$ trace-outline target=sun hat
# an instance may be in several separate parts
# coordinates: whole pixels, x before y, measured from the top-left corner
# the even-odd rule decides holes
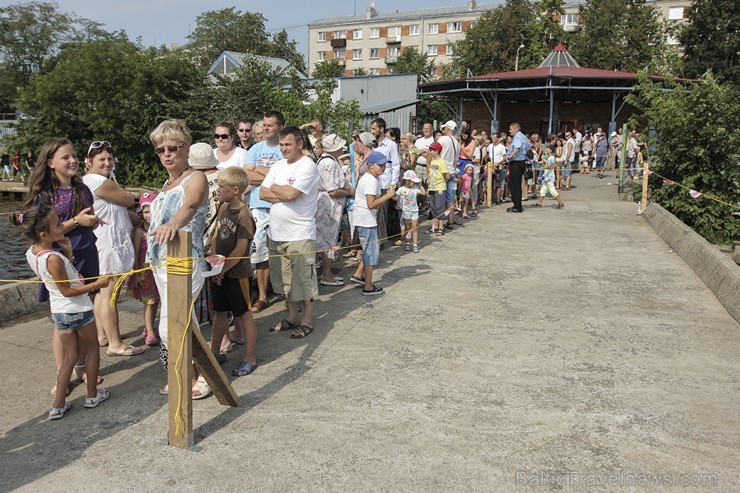
[[[341,139],[337,134],[333,133],[325,136],[321,141],[321,145],[325,152],[333,152],[341,150],[345,147],[346,141]]]
[[[617,136],[618,135],[616,131],[611,133],[611,137]]]
[[[421,181],[413,170],[406,170],[403,176],[403,180],[410,180],[415,183],[420,183]]]
[[[367,163],[368,165],[372,164],[376,164],[384,166],[386,165],[387,161],[386,157],[381,153],[377,151],[372,151],[369,155],[367,159]]]
[[[454,121],[450,120],[443,124],[441,128],[448,128],[454,131],[457,127],[457,125]]]
[[[359,141],[365,145],[371,147],[375,146],[376,142],[376,139],[372,133],[368,132],[363,132],[358,135],[358,137]]]
[[[141,212],[144,206],[149,205],[153,202],[157,195],[156,193],[145,192],[140,195],[139,200],[139,205],[136,212]]]
[[[213,150],[209,144],[205,143],[197,143],[192,145],[191,144],[188,160],[189,165],[194,169],[199,170],[206,170],[214,168],[220,163],[214,156]]]
[[[442,151],[442,147],[440,143],[436,142],[434,142],[430,144],[428,148],[431,150],[433,150],[439,153]]]

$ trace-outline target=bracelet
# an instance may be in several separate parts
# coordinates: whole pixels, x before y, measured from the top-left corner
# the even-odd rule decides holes
[[[79,224],[76,218],[77,217],[72,217],[72,220],[75,226],[79,226]]]

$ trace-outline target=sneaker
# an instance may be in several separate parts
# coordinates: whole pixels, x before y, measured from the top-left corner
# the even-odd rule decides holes
[[[65,401],[64,407],[58,408],[52,407],[49,413],[48,420],[54,420],[63,418],[64,414],[71,406],[70,402]]]
[[[353,276],[350,277],[350,281],[356,284],[364,286],[365,284],[365,278],[363,277],[358,277],[353,275]]]
[[[245,376],[250,374],[257,368],[257,364],[252,364],[246,361],[242,361],[232,370],[231,374],[234,376]]]
[[[419,248],[418,244],[414,244],[413,247],[413,253],[419,253]]]
[[[216,356],[215,357],[216,361],[221,365],[222,365],[228,361],[228,358],[226,354],[225,354],[222,353]]]
[[[361,294],[368,296],[380,295],[384,293],[383,288],[378,287],[373,285],[372,289],[370,290],[363,289]]]
[[[508,213],[522,213],[523,211],[523,209],[512,207],[510,207],[506,209],[507,214]]]
[[[410,243],[406,243],[404,247],[404,251],[411,251],[411,245]]]
[[[326,281],[322,279],[319,279],[319,284],[325,286],[343,286],[344,282],[343,278],[339,277],[337,277],[332,281]]]
[[[96,397],[86,397],[84,403],[84,408],[94,408],[98,406],[102,402],[109,398],[109,393],[107,389],[103,388],[98,388]]]

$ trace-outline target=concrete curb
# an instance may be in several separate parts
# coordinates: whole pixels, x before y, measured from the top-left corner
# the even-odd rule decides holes
[[[37,301],[38,291],[38,284],[34,283],[14,283],[3,286],[0,286],[0,324],[12,323],[17,318],[44,310],[49,311],[48,303],[40,303]]]
[[[642,215],[656,232],[693,270],[714,294],[736,321],[740,322],[740,266],[734,263],[706,240],[657,203],[650,203]]]

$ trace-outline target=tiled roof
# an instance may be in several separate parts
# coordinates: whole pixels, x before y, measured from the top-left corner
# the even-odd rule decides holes
[[[446,7],[436,7],[378,12],[374,17],[367,19],[364,11],[355,15],[330,17],[325,18],[314,21],[309,24],[309,28],[324,26],[332,26],[345,24],[371,23],[402,20],[418,19],[423,18],[448,17],[458,15],[464,15],[472,13],[481,13],[492,9],[504,3],[504,0],[498,0],[495,2],[476,5],[472,10],[468,10],[465,4]]]

